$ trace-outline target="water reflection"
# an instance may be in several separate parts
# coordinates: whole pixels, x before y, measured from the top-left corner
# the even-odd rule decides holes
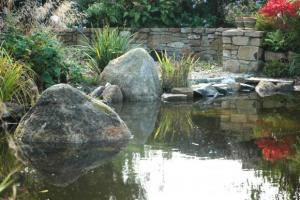
[[[17,149],[19,157],[28,165],[33,167],[43,178],[48,183],[61,187],[66,186],[74,182],[81,176],[87,172],[98,167],[118,153],[120,149],[103,146],[99,146],[95,144],[91,145],[71,145],[73,144],[60,145],[40,143],[31,143],[30,145],[24,144],[18,144]]]
[[[66,200],[93,199],[125,200],[144,199],[150,200],[201,199],[228,199],[232,200],[251,199],[299,199],[300,155],[300,111],[300,96],[276,96],[262,99],[253,94],[214,100],[214,103],[204,105],[199,103],[179,105],[173,104],[136,104],[126,105],[116,108],[135,136],[129,145],[120,154],[109,150],[104,153],[102,148],[85,147],[75,148],[63,147],[54,151],[40,150],[45,147],[37,146],[30,150],[25,149],[26,156],[34,168],[44,177],[35,184],[29,181],[26,185],[29,191],[40,199],[62,199]],[[36,192],[47,188],[47,193]],[[28,180],[34,175],[28,174]]]

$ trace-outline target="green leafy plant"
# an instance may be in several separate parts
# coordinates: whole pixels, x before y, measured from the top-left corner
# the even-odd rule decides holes
[[[283,31],[279,30],[275,30],[277,31],[268,32],[265,37],[264,40],[263,44],[265,48],[266,49],[277,52],[280,51],[286,51],[287,49],[288,44],[287,43],[287,38]]]
[[[48,87],[54,84],[62,82],[65,79],[67,71],[64,59],[63,49],[62,45],[55,36],[54,34],[47,30],[38,30],[28,35],[26,35],[17,28],[11,28],[2,34],[4,38],[4,42],[3,46],[14,59],[24,63],[32,69],[36,74],[36,80],[40,88]]]
[[[226,23],[230,25],[234,25],[235,23],[235,18],[240,17],[249,17],[256,16],[256,12],[259,10],[260,6],[259,4],[256,4],[256,1],[240,0],[242,1],[236,1],[228,3],[225,7],[225,19]]]
[[[187,87],[188,85],[188,78],[190,71],[194,68],[198,61],[198,59],[196,59],[191,55],[181,57],[181,59],[177,60],[176,61],[175,55],[171,57],[166,54],[168,53],[164,52],[161,56],[156,52],[155,52],[161,67],[162,85],[163,90],[167,92],[171,90],[172,88],[177,87]]]
[[[224,21],[223,16],[224,16],[223,9],[224,6],[222,2],[215,0],[211,0],[207,2],[196,0],[117,0],[91,0],[85,1],[81,0],[77,0],[80,8],[87,15],[86,26],[99,27],[109,24],[112,26],[126,26],[134,28],[149,27],[169,27],[198,26],[211,27],[221,23]]]
[[[300,76],[300,54],[295,54],[297,55],[292,56],[292,59],[290,63],[289,70],[289,75],[292,76]]]
[[[124,8],[122,4],[116,3],[109,1],[102,1],[100,2],[96,2],[89,6],[86,11],[87,16],[87,20],[94,26],[101,27],[106,26],[104,25],[109,24],[112,26],[123,26],[125,22],[123,20]]]
[[[95,32],[95,38],[90,45],[88,42],[87,45],[82,47],[86,50],[86,55],[89,59],[89,65],[90,69],[98,74],[102,73],[101,72],[110,61],[120,56],[126,52],[131,48],[132,41],[134,35],[126,34],[121,35],[118,29],[109,28],[108,25],[101,30]]]
[[[289,71],[288,70],[289,64],[281,61],[274,60],[266,63],[263,70],[264,74],[270,77],[287,77],[289,75]]]
[[[6,51],[0,45],[0,101],[4,102],[7,101],[16,100],[20,103],[24,104],[28,102],[32,103],[30,98],[31,94],[32,80],[33,74],[31,70],[23,64],[14,61]]]

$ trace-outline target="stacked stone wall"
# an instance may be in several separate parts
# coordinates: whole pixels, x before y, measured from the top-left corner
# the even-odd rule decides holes
[[[262,44],[264,32],[261,31],[249,30],[232,29],[223,32],[222,36],[223,44],[223,68],[227,71],[244,73],[245,72],[256,72],[261,68],[263,64],[262,59],[263,61],[263,51]]]
[[[143,28],[136,30],[128,29],[124,29],[120,32],[123,34],[135,34],[134,43],[138,44],[150,50],[162,51],[166,50],[169,54],[182,55],[192,53],[198,57],[205,60],[211,60],[217,61],[221,63],[222,59],[223,52],[222,45],[222,32],[229,29],[219,28]],[[57,30],[58,36],[65,44],[70,45],[76,45],[81,44],[85,39],[91,40],[94,36],[95,29],[64,29],[62,30]]]
[[[136,30],[126,28],[121,30],[121,34],[135,34],[134,43],[151,51],[153,50],[160,51],[167,51],[168,54],[181,56],[182,55],[191,53],[204,60],[216,61],[223,64],[223,70],[239,73],[252,72],[257,72],[263,65],[263,58],[264,51],[262,47],[264,32],[260,31],[235,29],[217,28],[144,28]],[[96,29],[88,29],[65,29],[56,31],[60,39],[67,45],[78,45],[87,40],[92,40]]]

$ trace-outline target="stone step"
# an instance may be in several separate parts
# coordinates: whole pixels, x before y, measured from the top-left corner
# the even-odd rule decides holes
[[[275,83],[286,83],[293,84],[295,81],[292,79],[277,79],[271,78],[255,77],[250,77],[252,78],[247,78],[244,80],[248,83],[252,83],[257,84],[261,81],[263,81]]]
[[[187,95],[183,94],[178,94],[164,93],[161,97],[162,100],[165,101],[173,102],[182,101],[187,101],[188,97]]]

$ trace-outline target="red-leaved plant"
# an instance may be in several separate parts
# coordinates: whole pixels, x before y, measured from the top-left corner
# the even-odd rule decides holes
[[[299,13],[300,7],[300,0],[292,0],[294,1],[288,0],[268,0],[268,2],[261,8],[260,13],[265,16],[268,17],[281,17],[279,18],[288,17],[295,17],[299,16],[298,11]]]

